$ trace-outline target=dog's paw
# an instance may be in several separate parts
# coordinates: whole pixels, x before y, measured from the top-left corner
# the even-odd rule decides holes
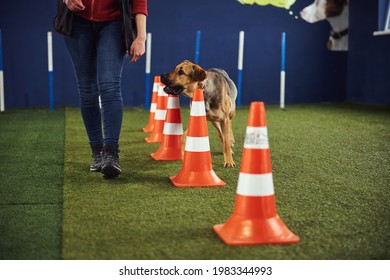
[[[236,167],[236,165],[234,161],[229,161],[231,162],[224,162],[224,167],[227,168],[231,168]]]

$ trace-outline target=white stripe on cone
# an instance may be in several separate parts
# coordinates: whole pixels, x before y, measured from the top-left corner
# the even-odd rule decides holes
[[[206,152],[210,151],[209,138],[208,136],[202,137],[195,137],[187,136],[186,139],[185,151],[192,152]]]
[[[167,105],[167,109],[176,109],[180,108],[179,99],[180,98],[174,97],[169,96],[168,99]]]
[[[157,82],[153,84],[153,92],[158,92],[159,88],[159,83]]]
[[[183,130],[182,125],[181,123],[169,123],[165,122],[164,127],[163,134],[166,135],[181,135],[183,134]]]
[[[157,112],[156,111],[157,105],[156,103],[152,103],[150,108],[150,112],[153,113]]]
[[[158,96],[167,96],[169,95],[164,92],[164,86],[159,86],[158,92]]]
[[[237,190],[237,194],[245,196],[267,196],[274,195],[274,191],[273,178],[272,173],[264,174],[251,174],[240,172],[239,177]]]
[[[166,112],[167,114],[166,110],[162,110],[156,109],[155,114],[155,118],[153,119],[158,120],[164,120],[165,122],[166,116]]]
[[[244,148],[251,149],[269,149],[269,145],[267,127],[254,127],[248,126],[246,130],[245,142],[244,143]]]
[[[191,104],[191,108],[190,115],[193,116],[205,116],[205,105],[204,101],[193,101]]]

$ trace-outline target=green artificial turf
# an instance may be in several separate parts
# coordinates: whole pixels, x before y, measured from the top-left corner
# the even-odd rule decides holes
[[[208,124],[213,167],[217,175],[227,183],[222,187],[180,189],[173,186],[168,178],[177,174],[181,167],[181,162],[156,162],[149,155],[157,150],[159,144],[148,144],[143,139],[149,135],[140,131],[148,120],[149,113],[143,110],[129,109],[125,110],[120,145],[120,162],[123,172],[118,179],[106,180],[98,173],[90,173],[88,169],[91,158],[90,149],[78,109],[66,108],[63,225],[63,259],[335,259],[390,259],[390,188],[390,107],[381,107],[341,104],[337,105],[291,105],[283,112],[276,106],[266,106],[277,212],[288,227],[302,239],[298,244],[284,245],[226,246],[212,230],[213,225],[226,222],[233,211],[243,144],[249,108],[240,108],[234,120],[236,169],[223,168],[222,148],[214,129]],[[189,113],[186,107],[182,111],[183,127],[187,126]]]
[[[62,229],[62,201],[63,179],[64,130],[65,121],[64,116],[64,109],[56,109],[55,113],[48,110],[36,109],[19,110],[13,109],[0,113],[0,240],[0,259],[62,259]]]

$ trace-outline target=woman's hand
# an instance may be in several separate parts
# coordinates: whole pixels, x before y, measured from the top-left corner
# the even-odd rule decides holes
[[[85,9],[85,7],[82,2],[82,0],[64,0],[64,2],[69,9],[70,10],[73,12],[81,11]]]
[[[137,36],[135,40],[133,42],[130,48],[130,52],[129,53],[132,58],[131,59],[129,63],[132,64],[136,62],[145,52],[145,41],[147,40],[140,36]]]

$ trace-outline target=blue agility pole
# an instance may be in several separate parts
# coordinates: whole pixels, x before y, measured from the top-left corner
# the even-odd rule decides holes
[[[195,55],[194,62],[195,64],[199,64],[200,47],[201,35],[201,31],[197,31],[196,36],[195,51]]]
[[[3,59],[2,52],[3,54],[2,47],[2,32],[0,28],[0,111],[3,112],[5,111],[4,98],[4,82],[3,65]]]
[[[145,75],[145,102],[144,106],[145,110],[148,110],[150,106],[150,99],[151,89],[150,85],[151,81],[151,49],[152,35],[151,33],[147,33],[147,37],[146,56]]]
[[[285,69],[286,49],[286,33],[284,32],[282,33],[281,42],[281,64],[280,83],[280,108],[283,109],[285,108]]]
[[[238,61],[238,68],[237,87],[237,99],[236,103],[237,107],[240,107],[241,105],[241,97],[242,79],[243,65],[244,45],[244,31],[240,31],[239,36],[239,42]]]
[[[48,56],[48,68],[49,88],[49,96],[50,112],[54,112],[54,88],[53,69],[53,56],[52,37],[52,32],[47,32],[47,36]]]

